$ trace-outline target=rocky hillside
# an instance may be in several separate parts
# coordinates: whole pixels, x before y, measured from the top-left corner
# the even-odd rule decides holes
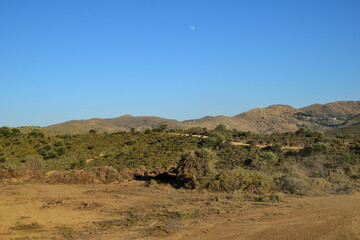
[[[288,105],[274,105],[264,108],[257,108],[240,114],[233,117],[226,117],[222,116],[214,117],[207,117],[195,120],[184,121],[185,126],[205,126],[210,128],[214,128],[221,123],[225,124],[229,128],[235,128],[241,130],[249,130],[266,133],[277,131],[278,132],[295,131],[300,127],[307,127],[311,129],[316,129],[325,131],[334,129],[344,124],[356,115],[360,113],[360,101],[343,101],[341,102],[337,102],[325,104],[314,104],[310,106],[298,109],[295,108]]]
[[[213,117],[209,116],[198,119],[188,120],[181,122],[174,120],[156,117],[134,117],[130,115],[125,115],[117,118],[107,119],[101,119],[97,118],[88,120],[75,120],[49,126],[41,129],[52,135],[70,133],[83,133],[87,132],[91,129],[95,129],[99,132],[105,132],[128,131],[132,128],[140,130],[157,127],[163,124],[167,124],[169,128],[181,128],[200,127],[215,128],[218,124],[223,124],[230,129],[236,129],[246,131],[250,130],[256,132],[260,132],[264,133],[294,131],[301,127],[305,127],[325,131],[330,131],[344,127],[350,127],[349,130],[353,129],[350,125],[355,121],[354,117],[360,114],[360,101],[343,101],[324,104],[314,104],[303,108],[297,109],[288,105],[274,105],[264,108],[257,108],[237,115],[232,117],[222,116]],[[22,131],[29,131],[33,127],[25,127]]]
[[[352,118],[356,115],[360,113],[360,101],[341,101],[332,103],[324,104],[315,104],[299,109],[300,110],[305,113],[305,116],[308,117],[309,121],[325,126],[335,127],[346,123],[346,121]]]
[[[337,135],[339,134],[344,135],[348,135],[353,134],[351,135],[356,135],[360,136],[360,114],[357,115],[348,121],[343,125],[334,129],[335,130],[331,130],[326,134],[331,135]]]

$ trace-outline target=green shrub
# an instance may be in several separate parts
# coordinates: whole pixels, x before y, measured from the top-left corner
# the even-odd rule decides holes
[[[60,146],[64,146],[64,141],[63,140],[59,140],[55,142],[54,146],[59,147]]]
[[[351,157],[351,155],[347,153],[345,153],[341,154],[341,155],[337,157],[337,161],[340,163],[348,163],[350,161]]]
[[[205,144],[206,146],[214,148],[219,146],[225,139],[226,138],[222,135],[216,132],[214,133],[212,133],[208,138],[204,139]]]
[[[286,193],[294,194],[299,195],[306,195],[310,192],[311,188],[310,184],[306,180],[307,177],[304,175],[282,175],[282,176],[275,178],[275,182],[280,188],[280,189]]]
[[[275,142],[277,143],[272,144],[271,149],[276,152],[277,152],[281,151],[282,145],[283,144],[279,142]]]
[[[136,142],[136,140],[132,139],[130,141],[129,139],[126,143],[126,145],[131,146],[129,145],[134,145]]]
[[[63,146],[59,146],[55,148],[55,152],[56,151],[58,155],[63,155],[65,152],[65,147]]]
[[[253,161],[253,164],[257,169],[262,170],[266,170],[268,169],[277,163],[278,158],[277,157],[273,152],[265,152],[261,154],[259,158]]]
[[[300,150],[300,154],[304,157],[306,157],[311,156],[314,151],[314,147],[311,145],[307,145],[305,146]]]
[[[219,124],[215,129],[215,131],[220,132],[225,132],[226,130],[226,126],[223,124]]]
[[[93,135],[97,134],[97,130],[95,129],[90,129],[89,132],[89,134],[95,134]]]
[[[216,177],[217,172],[215,168],[215,165],[218,160],[218,158],[215,153],[208,149],[199,149],[194,151],[190,151],[182,155],[177,167],[178,171],[178,176],[180,181],[184,183],[185,187],[190,188],[207,188],[212,180]]]
[[[42,131],[38,129],[34,129],[27,135],[37,137],[43,137],[45,136],[43,131]]]
[[[12,131],[12,135],[17,135],[15,136],[21,135],[21,131],[17,128],[13,128]]]
[[[222,171],[217,177],[215,181],[210,184],[210,188],[219,191],[234,192],[232,191],[239,190],[242,186],[242,184],[241,179],[239,175],[239,171],[236,169],[229,169]]]
[[[114,156],[115,154],[113,152],[109,152],[105,154],[104,157],[104,158],[108,158]]]
[[[11,133],[11,129],[9,127],[5,126],[4,126],[0,128],[0,137],[2,136],[6,137],[10,135]]]
[[[55,151],[53,150],[48,152],[44,155],[44,159],[48,159],[57,157],[58,155],[57,151]]]
[[[319,142],[315,143],[313,145],[314,152],[317,152],[318,153],[327,151],[328,147],[329,146],[325,143]]]
[[[70,169],[76,169],[74,168],[81,169],[85,166],[86,162],[83,160],[79,160],[81,161],[75,161],[70,164]]]
[[[300,137],[304,137],[308,134],[309,130],[303,127],[304,128],[299,128],[295,133],[296,136]]]
[[[235,169],[222,171],[212,183],[209,188],[220,191],[232,192],[238,190],[245,191],[249,191],[253,193],[260,194],[264,194],[271,191],[274,185],[271,178],[267,177],[260,172],[247,170],[240,168]]]

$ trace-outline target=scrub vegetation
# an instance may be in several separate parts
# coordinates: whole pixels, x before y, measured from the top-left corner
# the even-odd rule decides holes
[[[10,181],[20,177],[28,181],[38,181],[76,183],[83,183],[120,181],[128,177],[150,182],[148,186],[166,183],[178,188],[183,188],[227,192],[243,192],[262,195],[280,192],[299,195],[315,195],[349,193],[360,190],[360,139],[351,135],[326,138],[322,132],[300,128],[295,132],[264,134],[227,129],[224,125],[217,126],[214,130],[198,127],[187,129],[167,129],[166,124],[156,128],[139,131],[133,129],[129,132],[101,133],[90,130],[88,134],[48,136],[38,129],[25,134],[16,129],[4,127],[0,128],[0,179]]]

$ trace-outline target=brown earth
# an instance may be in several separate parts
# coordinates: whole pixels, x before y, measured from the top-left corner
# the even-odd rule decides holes
[[[325,197],[305,197],[265,196],[256,202],[252,197],[241,194],[228,194],[192,191],[173,188],[167,185],[150,184],[149,188],[145,186],[146,182],[132,180],[121,183],[105,184],[72,185],[58,184],[19,184],[9,183],[0,185],[0,239],[360,239],[360,194],[352,195],[341,195]]]

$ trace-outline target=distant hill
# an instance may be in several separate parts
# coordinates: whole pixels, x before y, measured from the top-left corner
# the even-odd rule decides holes
[[[360,113],[359,108],[360,110],[360,101],[341,101],[325,104],[315,104],[299,109],[306,114],[310,116],[314,123],[325,126],[329,126],[334,127],[343,124],[348,120],[352,118],[356,115]]]
[[[328,132],[326,133],[329,135],[339,135],[337,134],[346,135],[355,135],[360,136],[360,114],[357,115],[348,121],[343,125]]]
[[[343,101],[341,102],[337,102],[325,104],[314,104],[310,106],[298,109],[295,108],[288,105],[274,105],[264,108],[257,108],[237,115],[233,117],[217,116],[219,117],[207,117],[199,119],[184,121],[183,123],[186,127],[195,126],[203,126],[213,128],[221,123],[226,125],[230,129],[235,128],[241,130],[249,130],[266,133],[277,132],[296,131],[299,127],[304,127],[326,131],[334,128],[346,123],[351,118],[360,113],[360,101]]]
[[[68,133],[75,134],[87,133],[92,129],[96,130],[99,132],[107,132],[128,131],[132,128],[136,128],[138,130],[143,130],[149,128],[155,128],[161,125],[166,124],[170,128],[177,128],[181,127],[180,121],[150,116],[140,117],[136,117],[129,115],[125,115],[120,117],[107,119],[96,118],[87,120],[74,120],[45,127],[24,127],[20,130],[23,132],[28,132],[32,130],[30,129],[38,128],[51,135],[59,135]]]
[[[303,127],[325,131],[330,131],[342,129],[350,132],[357,129],[356,120],[355,116],[360,115],[360,101],[341,101],[325,104],[314,104],[303,108],[297,109],[288,105],[274,105],[264,108],[257,108],[237,115],[232,117],[222,116],[215,116],[217,117],[208,116],[198,119],[188,120],[181,122],[174,120],[150,116],[140,117],[136,117],[129,115],[125,115],[117,118],[105,119],[96,118],[87,120],[75,120],[49,126],[42,128],[46,133],[52,135],[70,133],[74,134],[87,132],[91,129],[95,129],[99,132],[105,132],[128,131],[132,128],[139,130],[158,127],[163,124],[167,124],[169,128],[183,128],[200,127],[215,128],[218,124],[223,124],[230,129],[236,129],[246,131],[250,130],[256,132],[268,133],[275,132],[279,132],[296,131],[298,128]],[[24,127],[20,131],[27,132],[35,127]]]

